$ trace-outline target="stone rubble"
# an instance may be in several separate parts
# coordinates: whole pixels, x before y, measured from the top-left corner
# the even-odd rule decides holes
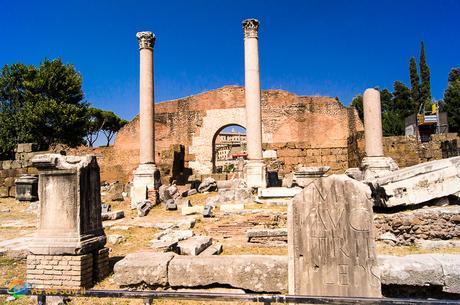
[[[209,247],[212,243],[212,238],[211,238],[207,236],[194,236],[179,242],[178,245],[179,250],[181,255],[188,255],[195,256],[199,255],[202,251]]]
[[[201,183],[198,188],[198,192],[202,193],[206,192],[210,192],[218,190],[217,189],[217,184],[215,179],[211,177],[206,177]]]

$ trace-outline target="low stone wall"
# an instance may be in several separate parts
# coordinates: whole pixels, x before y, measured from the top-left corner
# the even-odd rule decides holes
[[[419,142],[415,136],[392,136],[383,138],[384,152],[385,156],[393,158],[401,168],[411,166],[425,162],[457,156],[460,154],[458,143],[460,143],[460,137],[453,132],[448,134],[436,134],[431,136],[431,141],[424,143]],[[365,155],[364,132],[356,132],[348,138],[348,167],[359,167],[362,159]]]
[[[347,147],[337,146],[339,147],[317,147],[305,142],[290,142],[286,143],[267,143],[263,144],[263,150],[273,150],[277,152],[277,159],[283,162],[283,165],[279,175],[283,175],[292,172],[299,163],[306,166],[330,166],[331,168],[330,173],[343,173],[348,167],[348,151]]]
[[[35,168],[31,166],[30,160],[7,160],[3,161],[0,161],[0,198],[12,197],[16,197],[15,180],[22,175],[27,174],[38,174],[38,172]]]
[[[421,209],[390,214],[375,214],[374,219],[374,224],[376,231],[375,235],[377,240],[382,240],[390,244],[399,245],[410,245],[414,244],[416,240],[444,240],[460,238],[460,206],[452,206],[450,207],[442,207]]]
[[[180,256],[169,253],[140,252],[128,254],[123,260],[116,263],[114,269],[114,280],[116,284],[123,287],[154,288],[162,287],[175,289],[190,288],[207,290],[211,288],[222,287],[237,289],[242,289],[248,292],[278,292],[285,293],[288,289],[288,256],[254,255],[208,256]],[[382,289],[385,286],[410,288],[417,287],[420,291],[425,291],[432,287],[439,287],[441,293],[458,296],[460,292],[460,283],[458,279],[460,275],[460,255],[448,254],[422,254],[399,257],[385,255],[377,257],[381,273]],[[396,296],[391,290],[388,296]],[[407,297],[404,292],[398,296]]]

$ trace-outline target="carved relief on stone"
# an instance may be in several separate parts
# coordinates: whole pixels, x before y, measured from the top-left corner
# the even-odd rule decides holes
[[[154,34],[151,32],[138,32],[136,35],[139,45],[139,49],[147,48],[148,49],[153,49],[153,47],[155,43],[156,38]]]
[[[244,38],[256,38],[258,37],[259,21],[256,19],[247,19],[242,22],[244,33]]]

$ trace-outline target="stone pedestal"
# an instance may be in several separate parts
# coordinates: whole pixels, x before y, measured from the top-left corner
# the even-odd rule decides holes
[[[131,208],[135,209],[139,203],[147,199],[149,199],[155,205],[157,201],[156,193],[160,183],[160,172],[152,162],[147,164],[140,164],[138,168],[135,170],[133,180],[133,185],[131,189]]]
[[[373,232],[373,215],[370,188],[364,184],[352,179],[345,175],[333,175],[329,177],[319,178],[306,186],[302,192],[295,197],[288,210],[289,294],[294,295],[365,297],[381,297],[381,285],[377,263]]]
[[[391,157],[377,156],[370,156],[368,157],[364,157],[361,163],[361,171],[363,174],[363,180],[367,180],[375,178],[384,176],[394,171],[399,169],[399,168],[395,161]]]
[[[39,182],[40,214],[38,227],[29,244],[29,249],[31,253],[28,257],[27,270],[28,279],[38,288],[59,287],[89,287],[99,276],[95,277],[94,272],[100,269],[94,268],[93,262],[102,262],[104,255],[108,260],[108,250],[103,250],[106,240],[101,221],[100,177],[99,167],[95,156],[64,156],[57,154],[36,155],[32,160],[33,166],[39,170]]]
[[[244,169],[244,174],[247,186],[250,188],[265,188],[266,186],[266,166],[264,162],[262,161],[253,160],[249,160],[246,165]]]

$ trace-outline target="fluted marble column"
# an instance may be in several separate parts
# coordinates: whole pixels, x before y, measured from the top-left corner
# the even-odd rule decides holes
[[[361,168],[365,180],[383,176],[398,168],[398,166],[392,158],[384,156],[381,106],[380,91],[370,88],[364,91],[363,98],[364,124],[365,134],[365,148],[366,156],[362,159]]]
[[[152,201],[156,201],[155,190],[158,186],[155,183],[155,178],[159,181],[159,173],[155,165],[155,154],[154,93],[153,64],[153,49],[155,42],[155,35],[151,32],[138,32],[136,36],[138,41],[140,53],[140,87],[139,114],[140,162],[138,168],[134,171],[133,184],[131,192],[131,207],[135,208],[139,202],[148,199]]]
[[[244,39],[245,73],[245,96],[246,118],[247,145],[248,161],[245,170],[245,176],[248,187],[266,187],[266,168],[262,156],[262,134],[261,111],[260,77],[259,64],[258,37],[259,21],[255,19],[248,19],[243,21]]]

